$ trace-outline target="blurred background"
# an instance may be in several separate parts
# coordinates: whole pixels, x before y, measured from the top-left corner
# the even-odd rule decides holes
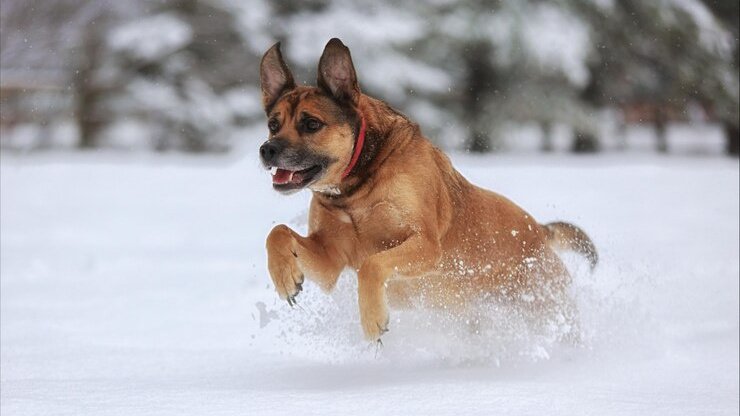
[[[738,155],[738,34],[739,6],[737,0],[497,0],[434,0],[425,2],[314,0],[160,0],[2,0],[0,11],[0,145],[4,153],[103,148],[123,151],[210,153],[234,152],[260,143],[266,134],[259,96],[258,63],[263,52],[278,39],[298,81],[314,84],[316,65],[325,42],[338,36],[351,48],[364,92],[384,99],[419,122],[427,136],[445,149],[478,152],[636,152]]]
[[[740,369],[740,161],[738,157],[738,0],[0,0],[0,405],[1,415],[220,414],[404,414],[460,414],[739,415]],[[295,309],[277,297],[267,270],[265,237],[278,222],[307,234],[310,191],[286,197],[274,191],[269,172],[259,166],[258,148],[268,133],[260,96],[258,64],[263,53],[278,40],[297,81],[315,85],[318,58],[331,37],[339,37],[350,47],[363,91],[386,101],[418,122],[426,136],[448,152],[455,167],[473,183],[505,195],[543,223],[562,219],[585,228],[598,247],[601,263],[592,275],[578,257],[565,255],[581,317],[582,347],[563,349],[549,324],[544,332],[530,328],[506,306],[494,302],[472,321],[465,314],[395,311],[381,351],[363,341],[360,324],[355,273],[347,269],[331,296],[309,281]]]

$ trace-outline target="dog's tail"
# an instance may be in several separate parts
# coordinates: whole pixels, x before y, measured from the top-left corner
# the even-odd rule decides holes
[[[592,272],[598,263],[598,253],[593,242],[583,230],[572,224],[565,222],[553,222],[543,226],[547,233],[547,241],[551,248],[556,250],[573,251],[583,255],[588,261]]]

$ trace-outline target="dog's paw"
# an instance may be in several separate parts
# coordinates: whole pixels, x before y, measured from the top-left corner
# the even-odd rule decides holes
[[[361,322],[364,334],[366,339],[373,342],[379,342],[382,335],[388,331],[389,319],[388,309],[382,304],[371,306],[367,305],[361,306]]]
[[[388,329],[389,317],[387,305],[385,299],[383,279],[382,278],[385,274],[383,270],[375,263],[371,262],[366,262],[358,272],[358,301],[359,305],[361,322],[364,334],[367,340],[371,341],[377,341]]]
[[[299,268],[295,259],[292,255],[276,255],[274,254],[269,256],[268,265],[273,282],[280,298],[288,302],[292,306],[296,303],[295,299],[301,290],[304,280],[304,276]]]
[[[294,250],[293,245],[293,238],[286,226],[277,226],[270,234],[267,241],[268,257],[268,268],[273,282],[280,298],[287,301],[291,307],[296,303],[295,298],[302,289],[304,280],[304,276],[297,263],[297,255]]]

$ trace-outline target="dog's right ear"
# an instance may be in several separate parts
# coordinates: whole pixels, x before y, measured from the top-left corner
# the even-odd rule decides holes
[[[280,49],[280,42],[276,42],[264,55],[261,61],[260,68],[260,75],[262,96],[262,100],[266,113],[270,110],[280,96],[286,91],[292,90],[296,86],[292,75],[284,61]]]

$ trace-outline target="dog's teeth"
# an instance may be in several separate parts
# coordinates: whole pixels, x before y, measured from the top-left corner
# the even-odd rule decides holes
[[[277,173],[278,168],[276,167],[271,167],[270,170],[271,174],[274,175]]]
[[[293,176],[295,172],[293,171],[291,171],[288,181],[288,182],[292,182]]]

